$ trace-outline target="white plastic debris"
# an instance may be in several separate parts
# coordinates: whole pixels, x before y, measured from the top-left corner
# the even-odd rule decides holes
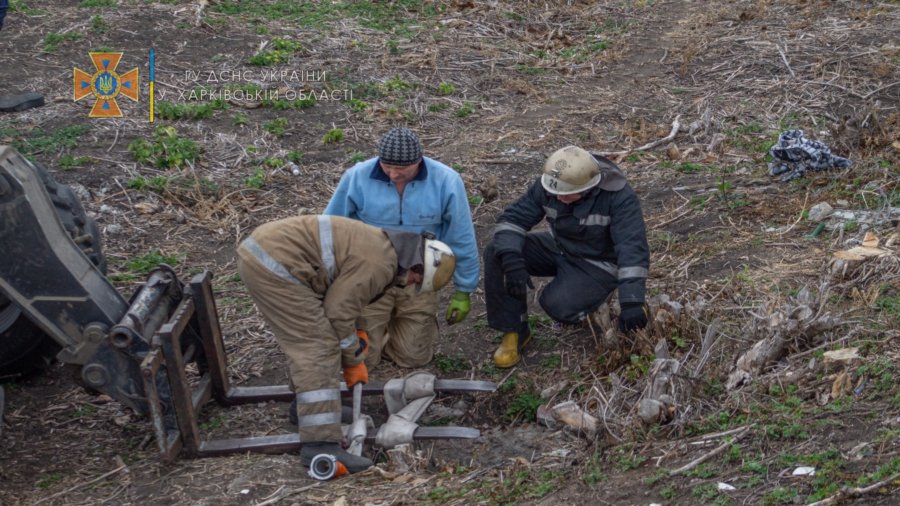
[[[295,176],[299,176],[301,171],[300,172],[300,167],[294,163],[290,163],[289,166],[291,173]]]
[[[815,467],[808,467],[802,466],[795,469],[792,474],[794,476],[815,476]]]
[[[737,488],[729,484],[723,482],[719,482],[717,485],[718,490],[723,491],[733,491]]]
[[[250,490],[248,489],[243,489],[239,492],[243,495],[246,495],[250,493]]]

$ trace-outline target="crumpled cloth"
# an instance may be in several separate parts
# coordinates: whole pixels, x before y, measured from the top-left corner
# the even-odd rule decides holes
[[[805,138],[802,130],[788,130],[780,134],[778,141],[769,151],[774,160],[768,164],[770,176],[782,175],[781,181],[789,181],[803,176],[806,171],[821,171],[834,168],[847,168],[852,165],[853,161],[832,154],[829,147],[821,142]]]

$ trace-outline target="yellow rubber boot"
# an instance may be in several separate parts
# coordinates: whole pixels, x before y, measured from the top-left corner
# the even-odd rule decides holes
[[[520,353],[521,348],[529,341],[530,335],[526,337],[525,342],[519,344],[519,336],[517,332],[507,332],[502,336],[501,343],[494,354],[494,361],[496,366],[500,368],[508,368],[514,366],[521,360]]]

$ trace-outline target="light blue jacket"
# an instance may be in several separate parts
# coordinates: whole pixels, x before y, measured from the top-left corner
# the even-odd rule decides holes
[[[427,230],[433,233],[437,239],[447,244],[458,258],[453,279],[457,290],[470,293],[476,289],[480,274],[480,268],[475,233],[466,192],[463,182],[458,173],[440,162],[425,156],[418,175],[406,185],[402,196],[381,168],[377,157],[359,163],[344,173],[336,190],[323,214],[349,217],[377,227],[420,233]]]

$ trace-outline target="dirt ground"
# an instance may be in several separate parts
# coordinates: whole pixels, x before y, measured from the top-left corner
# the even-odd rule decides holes
[[[294,455],[250,455],[159,463],[150,424],[114,401],[84,392],[59,364],[40,375],[4,383],[8,399],[0,445],[0,504],[379,504],[885,504],[897,504],[900,470],[900,342],[900,170],[900,5],[896,1],[642,0],[606,1],[340,1],[14,0],[0,36],[0,93],[37,90],[48,99],[44,107],[0,116],[0,141],[49,166],[57,180],[73,186],[103,231],[110,278],[127,297],[139,286],[148,267],[165,260],[184,278],[209,268],[235,385],[284,384],[284,359],[236,275],[234,248],[257,224],[294,214],[321,212],[346,167],[374,155],[376,142],[391,126],[406,125],[420,133],[427,154],[453,166],[465,178],[480,247],[490,239],[496,217],[538,175],[545,156],[570,143],[604,154],[621,165],[642,201],[652,253],[648,290],[655,323],[632,341],[610,341],[601,315],[578,329],[554,325],[534,303],[535,339],[521,364],[506,372],[491,365],[498,333],[488,328],[480,289],[467,321],[443,329],[431,370],[443,378],[487,379],[501,385],[495,394],[439,396],[425,423],[480,428],[478,441],[418,444],[418,466],[400,473],[377,451],[378,469],[329,483],[312,482]],[[93,71],[88,51],[124,51],[118,73],[139,67],[141,96],[137,103],[119,97],[122,119],[90,119],[91,98],[73,102],[73,67]],[[769,147],[788,129],[799,129],[854,162],[852,168],[813,172],[788,182],[768,175]],[[225,408],[209,403],[200,414],[205,438],[289,433],[284,404],[271,403]],[[664,424],[642,424],[635,407],[652,379],[659,340],[682,371],[673,378],[674,413]],[[784,352],[734,389],[727,383],[739,356],[777,329],[788,336]],[[594,437],[536,422],[536,407],[572,400],[600,421]],[[861,244],[868,232],[878,238],[885,255],[836,264],[833,254]],[[809,212],[822,201],[838,210],[817,235]],[[149,49],[155,56],[155,123],[148,122]],[[385,363],[371,373],[383,379],[408,373]],[[835,362],[830,352],[854,348],[859,358]],[[366,410],[383,419],[383,408],[369,400]],[[799,467],[815,467],[815,475],[794,475]]]

